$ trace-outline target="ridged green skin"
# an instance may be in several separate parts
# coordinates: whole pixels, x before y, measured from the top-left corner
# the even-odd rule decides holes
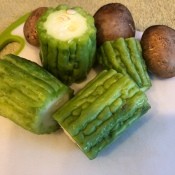
[[[73,138],[80,148],[90,159],[94,159],[101,150],[108,145],[113,141],[136,120],[140,117],[147,112],[150,107],[147,101],[147,98],[143,91],[141,91],[132,79],[111,69],[112,70],[105,70],[89,83],[76,95],[68,102],[59,109],[53,116],[58,122],[65,131]]]
[[[83,80],[87,75],[88,72],[91,68],[94,62],[96,49],[96,29],[94,25],[94,21],[93,17],[83,10],[82,8],[78,7],[70,8],[77,12],[81,15],[86,18],[87,24],[87,30],[81,37],[75,38],[70,41],[62,41],[54,38],[48,34],[46,28],[45,30],[44,24],[50,14],[56,11],[65,10],[71,9],[65,5],[61,5],[54,9],[52,7],[41,17],[37,25],[37,30],[39,38],[40,44],[40,55],[43,66],[50,72],[61,80],[66,84],[70,84],[74,82]]]
[[[114,69],[118,72],[129,76],[134,80],[141,90],[145,91],[151,87],[151,81],[149,76],[147,70],[145,63],[142,57],[142,52],[141,48],[140,43],[137,39],[133,38],[129,38],[125,39],[124,38],[120,38],[114,41],[107,41],[99,48],[97,56],[98,58],[99,63],[103,65],[105,68],[110,69],[110,68]]]
[[[35,63],[20,57],[13,55],[8,55],[0,59],[0,115],[10,119],[22,127],[26,129],[35,133],[40,134],[48,133],[58,130],[59,126],[55,120],[51,116],[61,103],[68,98],[71,97],[72,91],[66,86],[49,73],[44,69]],[[53,108],[50,106],[53,102],[57,102]],[[67,96],[65,100],[65,96]]]

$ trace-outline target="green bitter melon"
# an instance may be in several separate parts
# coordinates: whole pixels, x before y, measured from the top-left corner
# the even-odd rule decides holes
[[[135,82],[139,87],[141,90],[145,91],[151,87],[151,81],[147,71],[146,65],[143,59],[142,54],[140,43],[137,39],[133,38],[129,38],[125,39],[124,38],[120,38],[114,41],[107,41],[101,45],[101,46],[98,50],[97,56],[99,63],[108,69],[113,69],[122,74],[130,76]]]
[[[73,93],[73,90],[72,90],[44,69],[35,63],[15,55],[8,55],[0,59],[0,115],[10,119],[25,129],[33,132],[39,134],[49,133],[57,130],[59,127],[58,123],[52,118],[52,114],[62,105],[69,100]]]
[[[108,145],[113,141],[136,120],[146,113],[150,107],[147,101],[147,98],[143,91],[140,90],[133,80],[126,76],[120,73],[117,73],[115,70],[111,69],[109,70],[105,70],[100,73],[81,90],[69,101],[59,109],[56,112],[53,117],[57,120],[60,125],[64,130],[77,144],[80,148],[90,159],[94,159],[102,149]]]
[[[40,45],[40,55],[43,65],[46,69],[65,83],[70,84],[74,82],[83,80],[87,75],[88,72],[91,68],[94,62],[96,49],[96,30],[93,17],[81,8],[79,7],[70,8],[66,5],[61,5],[56,8],[50,8],[46,12],[40,19],[37,25],[37,31],[39,39]]]

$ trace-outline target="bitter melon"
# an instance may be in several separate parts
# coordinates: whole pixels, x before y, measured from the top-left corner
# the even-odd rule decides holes
[[[139,87],[141,90],[145,91],[151,87],[151,81],[147,71],[146,65],[143,59],[142,54],[140,43],[137,39],[133,38],[129,38],[125,39],[123,38],[119,38],[119,39],[112,41],[107,41],[104,43],[102,45],[98,50],[97,56],[98,58],[99,63],[108,69],[114,69],[118,72],[131,77]]]
[[[146,96],[143,91],[140,90],[133,80],[126,76],[120,73],[117,73],[115,70],[111,69],[109,70],[105,70],[100,73],[81,90],[69,101],[59,109],[56,112],[53,116],[55,119],[69,136],[75,141],[80,148],[90,159],[94,159],[102,149],[108,145],[113,141],[136,120],[146,113],[150,107]]]
[[[46,69],[65,83],[70,84],[74,82],[82,80],[86,77],[88,72],[91,68],[94,62],[96,49],[96,30],[93,17],[81,8],[79,7],[70,8],[66,5],[61,5],[56,8],[50,8],[46,12],[40,19],[37,25],[37,31],[39,39],[40,45],[40,55],[43,65]]]
[[[35,133],[40,134],[49,133],[57,130],[59,127],[58,123],[52,118],[52,114],[72,96],[73,90],[72,90],[41,67],[35,63],[15,55],[8,55],[0,59],[0,115],[10,119],[22,127],[26,129]]]

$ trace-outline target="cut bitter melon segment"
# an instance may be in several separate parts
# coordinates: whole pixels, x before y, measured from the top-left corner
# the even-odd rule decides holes
[[[71,40],[75,38],[75,37],[79,37],[84,34],[87,29],[87,26],[86,19],[74,10],[72,9],[73,10],[68,9],[70,10],[64,10],[56,11],[50,14],[44,24],[45,29],[47,30],[47,34],[48,34],[56,39],[63,41]]]
[[[0,114],[1,115],[10,119],[22,127],[26,129],[35,133],[40,134],[49,133],[57,130],[59,127],[58,123],[52,118],[53,113],[61,106],[67,101],[69,100],[72,95],[73,91],[52,75],[44,69],[35,63],[20,57],[13,55],[8,55],[0,59]]]
[[[141,91],[132,79],[125,75],[118,73],[115,70],[111,69],[109,70],[105,70],[100,73],[81,90],[68,102],[59,109],[56,112],[53,117],[57,120],[60,125],[65,131],[77,144],[80,148],[90,159],[94,159],[102,149],[108,145],[112,142],[126,129],[136,120],[146,113],[150,107],[147,101],[147,98],[143,91]]]
[[[37,32],[39,37],[40,45],[40,56],[44,67],[50,72],[64,82],[68,84],[78,81],[82,80],[86,77],[94,62],[96,49],[96,30],[93,17],[81,8],[79,7],[70,8],[65,5],[61,5],[56,8],[51,8],[42,16],[38,22],[37,27]]]
[[[99,63],[103,65],[105,68],[109,69],[111,68],[122,74],[130,76],[135,82],[139,87],[141,90],[145,91],[150,88],[151,84],[151,81],[149,76],[147,70],[145,63],[142,57],[142,53],[140,44],[138,40],[134,38],[130,38],[124,39],[125,38],[120,38],[114,41],[107,41],[99,48],[97,56],[98,58]]]

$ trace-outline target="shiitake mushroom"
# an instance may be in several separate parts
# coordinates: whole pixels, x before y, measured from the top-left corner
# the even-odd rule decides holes
[[[118,3],[111,3],[107,4],[98,9],[94,15],[95,25],[97,29],[97,44],[100,45],[104,42],[107,41],[115,40],[120,37],[127,38],[136,36],[135,35],[135,24],[131,13],[127,7],[122,4]]]
[[[143,57],[145,60],[147,66],[150,71],[157,76],[161,78],[167,78],[174,77],[175,75],[175,30],[165,25],[155,25],[147,28],[144,32],[141,39],[141,42]]]

